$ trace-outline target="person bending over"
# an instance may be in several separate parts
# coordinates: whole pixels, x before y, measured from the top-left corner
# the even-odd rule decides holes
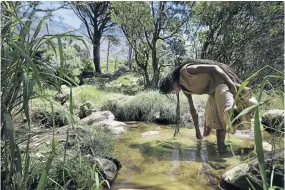
[[[198,115],[191,95],[196,94],[200,95],[205,94],[209,95],[206,105],[205,112],[204,136],[208,136],[212,129],[216,129],[216,133],[218,146],[224,144],[226,132],[229,128],[230,115],[231,111],[236,115],[244,109],[255,104],[256,102],[254,98],[252,98],[252,92],[250,88],[245,87],[240,94],[236,105],[234,105],[234,98],[240,85],[241,81],[237,75],[233,71],[231,67],[225,64],[216,61],[199,59],[197,60],[188,60],[178,66],[161,79],[159,83],[159,91],[164,94],[177,93],[182,90],[189,102],[190,110],[194,123],[197,139],[203,139],[199,128]],[[249,113],[242,116],[237,121],[234,128],[243,129],[249,129],[251,126],[252,113]]]

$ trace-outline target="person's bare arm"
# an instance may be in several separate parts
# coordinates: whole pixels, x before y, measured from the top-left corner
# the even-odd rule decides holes
[[[235,95],[237,91],[236,86],[236,85],[224,71],[217,65],[191,65],[187,67],[187,72],[194,75],[198,73],[216,73],[220,78],[226,82],[229,87],[230,91]]]
[[[202,139],[202,137],[199,126],[199,122],[197,109],[195,107],[194,102],[191,95],[189,94],[184,93],[185,96],[187,97],[190,109],[190,112],[193,120],[196,133],[196,138],[198,139]]]

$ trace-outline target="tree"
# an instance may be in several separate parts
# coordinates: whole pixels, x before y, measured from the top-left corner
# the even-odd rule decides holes
[[[124,32],[129,42],[132,46],[135,53],[135,57],[138,57],[138,53],[143,53],[133,48],[144,47],[144,56],[149,58],[148,51],[150,51],[153,74],[149,87],[156,88],[158,83],[159,77],[159,60],[157,56],[157,44],[159,40],[163,41],[167,39],[175,37],[176,34],[180,32],[182,27],[190,18],[190,14],[191,6],[188,6],[187,2],[161,2],[163,1],[155,2],[152,1],[148,2],[112,2],[112,6],[114,9],[112,16],[114,21],[120,25]],[[139,39],[139,45],[133,45],[138,43],[136,39]],[[145,77],[147,76],[145,73]]]
[[[100,58],[100,41],[103,33],[105,32],[115,24],[111,22],[111,21],[109,9],[110,2],[106,1],[101,1],[103,2],[72,2],[72,8],[75,13],[78,17],[83,23],[86,28],[88,34],[88,38],[89,38],[93,46],[93,60],[95,68],[95,71],[100,74],[101,74]]]
[[[108,41],[107,50],[107,60],[106,67],[106,71],[108,71],[109,56],[110,50],[112,47],[113,46],[118,45],[119,43],[119,39],[112,35],[108,35],[106,36]]]
[[[283,2],[198,2],[194,9],[194,16],[198,25],[203,29],[199,31],[199,39],[202,44],[201,54],[201,58],[213,59],[230,65],[235,68],[240,76],[244,79],[248,78],[253,72],[260,69],[269,63],[279,70],[283,70],[284,34],[284,6]],[[264,71],[263,75],[269,74],[273,70]],[[259,78],[256,79],[258,83]]]

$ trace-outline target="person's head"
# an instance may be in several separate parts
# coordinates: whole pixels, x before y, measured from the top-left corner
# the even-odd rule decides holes
[[[166,75],[160,79],[159,84],[159,92],[163,94],[178,93],[181,89],[181,87],[179,83],[180,69],[181,69],[183,65],[180,65],[178,66],[172,70]]]

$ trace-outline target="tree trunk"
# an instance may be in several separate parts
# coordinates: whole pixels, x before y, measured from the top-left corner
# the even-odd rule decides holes
[[[202,47],[201,54],[201,59],[206,59],[207,55],[207,51],[208,47],[210,44],[210,43],[207,39],[206,43],[205,41]]]
[[[115,61],[115,72],[117,69],[117,60],[118,56],[116,56]]]
[[[131,45],[129,45],[128,58],[128,65],[130,72],[132,68],[131,67],[132,51],[132,49]]]
[[[100,58],[100,37],[96,37],[98,38],[94,40],[93,45],[93,60],[95,68],[95,72],[99,74],[101,74]]]
[[[155,89],[158,87],[159,77],[159,72],[157,58],[156,45],[156,41],[153,41],[152,56],[152,62],[153,72],[153,76],[151,84],[151,87]]]
[[[108,64],[109,58],[110,44],[110,39],[108,39],[108,43],[107,52],[107,57],[106,70],[108,73]]]
[[[148,72],[147,69],[147,67],[143,68],[142,68],[144,73],[145,83],[145,87],[148,88],[151,86],[151,85]]]

